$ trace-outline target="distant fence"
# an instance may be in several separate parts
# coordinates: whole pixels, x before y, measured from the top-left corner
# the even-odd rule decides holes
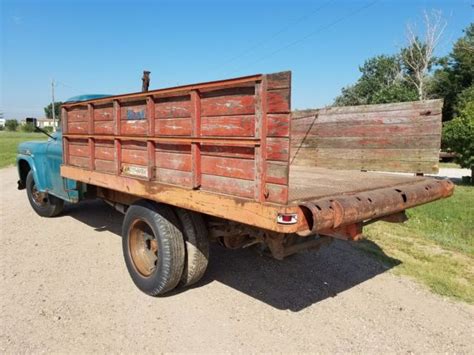
[[[438,169],[442,122],[441,123],[442,99],[414,102],[326,108],[317,110],[296,111],[292,113],[291,157],[290,162],[295,165],[315,166],[338,169],[369,170],[422,173],[436,173]]]

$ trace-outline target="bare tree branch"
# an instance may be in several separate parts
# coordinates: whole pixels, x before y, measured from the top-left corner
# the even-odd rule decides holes
[[[441,39],[447,24],[446,20],[443,17],[441,11],[435,10],[427,13],[426,9],[423,13],[424,27],[424,32],[420,35],[417,34],[416,26],[411,24],[407,24],[406,35],[408,44],[407,48],[403,50],[403,58],[405,64],[410,71],[404,78],[414,85],[417,90],[419,100],[426,100],[426,83],[429,72],[433,64],[435,51]]]

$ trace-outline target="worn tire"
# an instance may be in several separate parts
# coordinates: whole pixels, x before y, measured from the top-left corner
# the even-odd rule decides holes
[[[180,282],[180,286],[188,286],[193,284],[200,280],[204,274],[208,265],[209,253],[209,244],[207,228],[201,215],[195,212],[179,208],[176,208],[175,211],[180,221],[185,242],[185,247],[186,255],[184,267]]]
[[[122,243],[125,262],[130,275],[136,286],[145,293],[152,296],[158,296],[172,290],[178,285],[183,271],[185,256],[185,251],[183,235],[180,229],[178,221],[171,208],[165,205],[158,204],[143,200],[129,207],[125,216],[122,229]],[[153,251],[156,256],[154,267],[148,268],[150,275],[140,271],[141,258],[149,262],[147,258],[142,256],[152,250],[148,247],[149,251],[137,251],[140,247],[150,244],[147,240],[141,244],[133,241],[141,234],[143,239],[145,235],[154,237],[157,250]],[[137,226],[148,229],[148,233],[137,232]]]
[[[47,193],[41,193],[36,190],[34,178],[33,171],[30,170],[27,176],[26,180],[26,184],[27,196],[30,204],[34,211],[39,215],[43,217],[52,217],[56,216],[62,212],[64,207],[64,200],[58,198]]]

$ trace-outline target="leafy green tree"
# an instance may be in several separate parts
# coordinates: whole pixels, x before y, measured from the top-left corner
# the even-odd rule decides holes
[[[13,119],[10,119],[5,121],[5,126],[6,130],[11,131],[16,131],[19,125],[18,121]]]
[[[458,97],[457,104],[455,108],[457,115],[454,119],[445,123],[443,129],[443,143],[444,147],[448,148],[457,153],[455,160],[462,166],[460,167],[471,169],[471,182],[474,182],[474,85],[472,85],[463,91]]]
[[[471,23],[464,31],[464,36],[457,40],[453,47],[452,51],[447,57],[440,59],[441,68],[435,71],[432,86],[432,92],[440,97],[444,98],[443,119],[445,122],[451,119],[456,115],[455,106],[456,108],[459,93],[468,88],[473,84],[474,70],[474,23]]]
[[[61,109],[62,102],[55,102],[55,112],[56,118],[59,122],[60,121]],[[52,104],[51,102],[48,106],[44,107],[44,110],[46,117],[52,119],[53,117],[52,108]]]
[[[387,103],[409,101],[417,100],[417,92],[414,86],[403,79],[403,63],[399,55],[388,56],[384,55],[380,55],[369,59],[359,69],[361,76],[355,84],[342,89],[341,95],[336,98],[334,104],[338,106]]]

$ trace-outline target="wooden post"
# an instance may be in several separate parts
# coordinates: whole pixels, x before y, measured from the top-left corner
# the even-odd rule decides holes
[[[88,140],[89,156],[89,170],[92,170],[91,171],[95,169],[95,142],[93,138],[89,136]],[[89,103],[88,106],[88,134],[93,136],[94,132],[94,108],[93,104]]]
[[[147,96],[147,109],[148,131],[148,136],[152,138],[155,134],[155,103],[152,96]],[[156,164],[155,159],[155,142],[149,139],[147,142],[148,166],[148,180],[153,180],[154,178]]]
[[[121,159],[122,153],[121,142],[119,137],[121,133],[121,109],[120,104],[118,100],[113,100],[114,110],[115,136],[114,140],[115,152],[116,174],[119,175],[121,174]]]
[[[200,95],[198,90],[192,90],[191,93],[192,115],[192,135],[194,138],[199,140],[201,136],[201,102]],[[192,184],[194,189],[198,189],[201,185],[201,143],[198,141],[193,141],[191,144],[192,166]]]
[[[255,180],[256,184],[255,189],[255,199],[258,201],[265,201],[268,196],[268,193],[266,189],[266,176],[267,136],[267,80],[266,76],[263,76],[262,80],[256,83],[255,90],[255,137],[260,139],[260,145],[255,147]]]

